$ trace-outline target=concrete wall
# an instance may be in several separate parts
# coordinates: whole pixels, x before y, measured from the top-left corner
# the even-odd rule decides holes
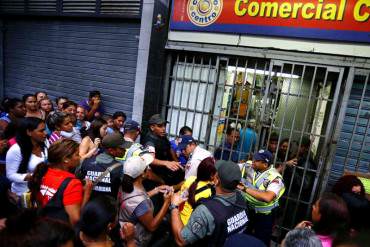
[[[173,31],[169,31],[169,40],[174,41],[179,41],[199,43],[220,44],[233,46],[250,47],[276,49],[315,53],[339,55],[362,57],[366,57],[370,58],[370,45],[361,43],[352,43],[311,40],[285,38],[281,38],[262,36],[250,36],[230,34],[195,32]]]

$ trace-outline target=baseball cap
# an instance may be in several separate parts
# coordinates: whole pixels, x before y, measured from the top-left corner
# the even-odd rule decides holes
[[[105,148],[115,148],[119,147],[124,148],[124,144],[125,142],[123,136],[119,133],[114,133],[110,134],[107,134],[107,135],[103,137],[102,142],[102,146]]]
[[[149,125],[155,124],[159,124],[168,123],[168,121],[167,121],[163,118],[159,115],[161,114],[155,114],[151,116],[149,120]]]
[[[124,174],[125,174],[135,179],[136,178],[140,176],[154,159],[153,155],[149,154],[145,154],[141,156],[136,156],[128,158],[125,162],[124,167]]]
[[[270,151],[266,150],[260,150],[253,155],[253,160],[258,161],[263,161],[269,164],[271,163],[272,159],[272,153]]]
[[[141,129],[139,123],[133,120],[127,120],[124,125],[124,130],[127,131],[133,131],[135,130],[140,131]]]
[[[239,167],[237,164],[231,161],[218,160],[215,165],[216,168],[218,173],[218,177],[220,178],[221,185],[224,189],[231,190],[231,191],[235,190],[238,184],[241,180],[242,175]]]
[[[178,147],[181,151],[185,149],[188,144],[195,142],[195,139],[190,135],[183,135],[182,137],[181,135],[179,142]]]

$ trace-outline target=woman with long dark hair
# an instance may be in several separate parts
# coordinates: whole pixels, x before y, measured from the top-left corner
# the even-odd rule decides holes
[[[11,191],[15,193],[19,196],[28,190],[26,182],[30,180],[32,173],[38,164],[47,160],[47,151],[45,143],[46,137],[45,124],[40,118],[27,117],[21,121],[16,138],[16,143],[8,151],[6,157],[6,173],[8,178],[12,183]]]
[[[34,203],[38,204],[42,209],[41,211],[43,215],[53,218],[55,218],[69,222],[73,225],[79,220],[81,207],[88,201],[92,187],[91,181],[87,181],[85,187],[85,193],[81,181],[76,178],[73,173],[75,169],[80,163],[80,159],[78,151],[78,144],[72,140],[68,139],[63,140],[59,140],[52,144],[49,149],[48,163],[43,162],[38,165],[29,183],[29,187],[31,192],[31,197]]]
[[[346,175],[341,177],[333,187],[332,192],[336,194],[342,198],[346,202],[351,218],[351,229],[359,232],[369,227],[370,213],[370,201],[367,199],[364,185],[358,177],[354,175]]]
[[[103,119],[99,118],[94,120],[93,120],[89,129],[88,129],[81,142],[80,149],[79,153],[82,160],[83,159],[89,158],[91,157],[98,152],[98,149],[103,138],[107,133],[107,122]]]
[[[170,204],[170,200],[173,193],[172,187],[163,185],[148,192],[145,189],[142,183],[147,176],[147,168],[154,158],[151,154],[146,154],[146,155],[128,158],[124,165],[124,175],[122,181],[122,193],[119,193],[119,201],[121,206],[119,212],[119,223],[132,222],[135,226],[135,241],[137,246],[147,246],[152,237],[152,233],[158,228],[164,217]],[[154,216],[154,208],[150,197],[159,193],[162,192],[164,201],[162,206],[158,213]]]
[[[184,225],[186,225],[194,208],[195,208],[199,199],[211,197],[214,193],[212,185],[213,178],[216,173],[215,162],[212,157],[209,157],[203,160],[202,160],[198,167],[197,176],[190,176],[184,183],[181,189],[181,193],[186,193],[188,190],[188,199],[183,206],[180,211],[180,217]]]
[[[348,209],[346,204],[343,199],[336,195],[331,193],[327,193],[320,197],[315,203],[312,208],[312,222],[304,221],[297,225],[297,227],[310,227],[312,226],[317,235],[321,242],[323,247],[331,247],[332,245],[333,239],[340,235],[344,235],[348,234],[349,230],[350,217]]]

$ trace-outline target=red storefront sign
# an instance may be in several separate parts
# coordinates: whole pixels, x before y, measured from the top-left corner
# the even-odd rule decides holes
[[[173,0],[171,20],[170,26],[171,30],[199,31],[210,32],[244,34],[250,34],[274,36],[282,36],[317,39],[325,39],[346,41],[365,42],[370,43],[370,0],[254,0]]]

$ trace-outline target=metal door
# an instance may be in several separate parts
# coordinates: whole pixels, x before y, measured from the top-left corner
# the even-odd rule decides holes
[[[357,173],[370,174],[370,81],[370,70],[351,68],[348,76],[346,88],[340,110],[333,140],[330,157],[323,181],[323,191],[328,185],[329,189],[345,172],[353,172]]]
[[[185,124],[193,128],[195,138],[209,150],[219,153],[219,157],[223,159],[229,159],[240,162],[251,158],[252,152],[261,149],[270,149],[274,154],[274,163],[277,167],[283,166],[286,190],[280,209],[279,229],[291,229],[298,220],[306,218],[317,192],[318,184],[331,138],[335,119],[335,114],[345,68],[313,64],[308,64],[285,61],[239,57],[208,56],[200,54],[194,55],[177,55],[172,69],[170,98],[167,107],[168,133],[173,137],[177,135],[180,128]],[[233,139],[231,145],[227,146],[228,132],[231,128],[236,129],[240,135],[239,139]],[[297,158],[298,165],[289,167],[286,162]],[[283,153],[279,147],[283,142],[287,142],[288,149]],[[276,150],[272,150],[272,140],[275,136]],[[244,135],[248,132],[253,135]]]

